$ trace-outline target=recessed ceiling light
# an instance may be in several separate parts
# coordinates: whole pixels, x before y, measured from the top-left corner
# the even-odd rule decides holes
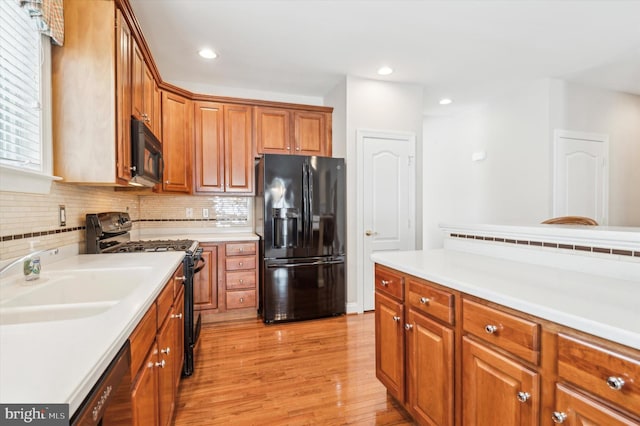
[[[444,98],[439,101],[440,106],[441,105],[448,105],[452,103],[453,101],[452,99],[448,98]]]
[[[218,55],[212,50],[208,48],[203,48],[198,52],[201,57],[208,59],[213,59],[217,57]]]
[[[379,68],[377,72],[380,75],[389,75],[393,73],[393,69],[387,66],[382,66],[384,67]]]

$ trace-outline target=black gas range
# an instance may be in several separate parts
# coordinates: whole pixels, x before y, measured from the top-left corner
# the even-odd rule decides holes
[[[133,253],[150,252],[183,251],[185,255],[183,262],[185,279],[184,284],[185,317],[184,328],[184,347],[185,353],[183,371],[183,376],[190,376],[194,369],[194,348],[200,335],[201,320],[200,313],[194,311],[194,277],[206,265],[197,241],[184,239],[178,240],[141,240],[131,241],[130,234],[132,224],[129,214],[125,212],[105,212],[86,215],[86,254]]]

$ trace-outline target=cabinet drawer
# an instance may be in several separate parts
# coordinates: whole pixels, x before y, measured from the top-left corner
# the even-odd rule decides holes
[[[377,264],[375,266],[375,290],[402,301],[404,296],[403,291],[404,287],[403,276],[396,271]]]
[[[539,364],[540,338],[539,324],[493,308],[488,307],[472,301],[463,299],[463,330],[510,352],[519,357],[535,364]]]
[[[174,288],[172,284],[168,283],[162,291],[158,297],[156,301],[157,305],[157,324],[159,328],[162,325],[171,308],[173,302],[174,296]]]
[[[134,378],[142,364],[150,348],[154,341],[157,329],[157,325],[156,321],[157,313],[156,304],[153,303],[130,337],[131,355],[131,377]]]
[[[562,334],[558,334],[558,374],[561,378],[578,386],[589,392],[614,403],[640,416],[640,357],[633,359],[605,348]],[[616,390],[617,384],[621,389]]]
[[[254,271],[241,271],[237,272],[226,272],[226,290],[245,289],[255,289],[256,281],[256,275]]]
[[[246,243],[226,243],[225,248],[226,256],[237,256],[255,254],[256,252],[256,244],[252,242]]]
[[[246,290],[244,291],[232,291],[226,292],[226,305],[228,310],[232,309],[251,308],[256,306],[256,290]]]
[[[247,270],[256,268],[256,259],[254,255],[250,257],[236,257],[226,258],[225,263],[225,268],[227,271],[238,270]]]
[[[450,324],[454,324],[454,295],[446,291],[440,290],[428,285],[426,281],[421,280],[414,278],[408,278],[409,288],[408,300],[411,307],[430,316],[441,320]]]

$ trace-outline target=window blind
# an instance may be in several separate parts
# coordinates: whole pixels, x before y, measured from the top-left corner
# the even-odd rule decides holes
[[[41,108],[41,92],[40,88],[42,55],[41,48],[42,37],[28,13],[20,7],[17,1],[8,1],[0,0],[0,164],[38,171],[42,171]]]

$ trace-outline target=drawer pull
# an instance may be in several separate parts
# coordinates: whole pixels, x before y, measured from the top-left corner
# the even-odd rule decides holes
[[[517,393],[517,398],[519,402],[524,403],[528,401],[530,399],[531,395],[527,392],[526,392],[521,391]]]
[[[487,334],[494,334],[497,332],[498,328],[496,325],[492,325],[488,324],[489,325],[485,325],[484,329]]]
[[[181,314],[183,313],[178,313],[180,314],[173,314],[169,317],[171,318],[174,319],[178,318],[176,319],[181,319],[183,315]]]
[[[243,279],[239,279],[239,283],[242,284],[243,284]]]
[[[170,347],[166,347],[165,349],[161,349],[160,352],[163,354],[169,355],[170,353]]]
[[[381,285],[385,287],[389,286],[389,284],[393,281],[381,280]]]
[[[426,297],[421,297],[420,299],[420,303],[423,304],[428,304],[430,301],[430,299]]]
[[[612,376],[607,378],[606,383],[608,387],[614,390],[618,391],[622,389],[625,383],[625,381],[620,377],[614,377]]]
[[[413,324],[406,323],[404,327],[406,331],[407,330],[411,330],[413,328]]]
[[[398,322],[399,322],[401,318],[398,316],[393,316],[393,321]]]
[[[558,424],[563,423],[567,418],[567,414],[563,412],[555,411],[552,414],[552,418],[553,422]]]
[[[240,267],[244,266],[243,265],[243,262],[239,262],[238,265]]]
[[[239,302],[242,303],[244,302],[244,298],[242,297],[240,297]]]
[[[160,362],[156,362],[155,365],[157,367],[164,368],[166,364],[166,361],[164,359]]]

